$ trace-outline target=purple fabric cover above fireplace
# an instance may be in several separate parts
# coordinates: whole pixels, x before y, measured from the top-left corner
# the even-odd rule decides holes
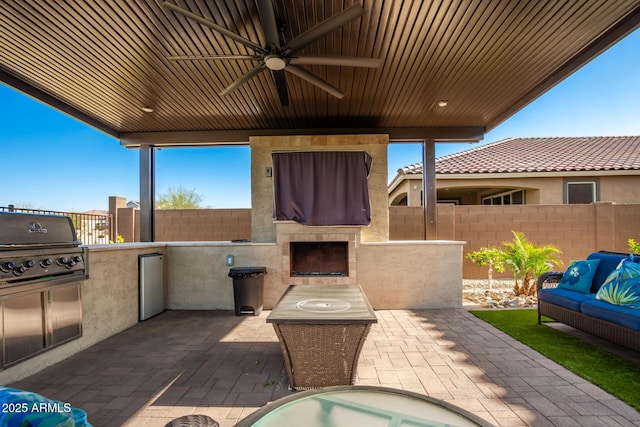
[[[367,180],[372,166],[372,157],[364,151],[308,151],[306,152],[272,152],[274,193],[274,219],[279,220],[292,220],[305,225],[320,226],[345,225],[370,225],[371,213]]]

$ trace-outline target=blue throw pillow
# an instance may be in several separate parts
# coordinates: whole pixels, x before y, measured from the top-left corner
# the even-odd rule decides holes
[[[592,284],[595,273],[600,261],[601,260],[589,260],[571,261],[567,269],[557,287],[584,293],[590,293],[590,289]]]
[[[607,278],[596,294],[596,298],[609,303],[628,307],[636,309],[640,309],[640,264],[624,259],[619,265]]]

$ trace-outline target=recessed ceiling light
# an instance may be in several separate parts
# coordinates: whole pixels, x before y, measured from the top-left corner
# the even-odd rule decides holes
[[[154,108],[148,106],[145,106],[141,107],[141,110],[146,113],[153,113],[155,111]]]
[[[437,105],[439,106],[437,107],[446,107],[448,104],[448,100],[442,100],[438,101]]]

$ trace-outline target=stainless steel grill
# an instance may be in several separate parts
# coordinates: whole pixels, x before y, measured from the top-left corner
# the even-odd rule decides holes
[[[0,331],[0,367],[7,367],[66,342],[80,337],[82,333],[82,311],[80,281],[88,278],[88,250],[80,246],[71,218],[63,216],[0,212],[0,317],[2,324]]]
[[[65,216],[11,213],[2,212],[0,216],[0,296],[34,289],[44,286],[88,278],[87,255],[86,248],[80,247],[71,218]]]

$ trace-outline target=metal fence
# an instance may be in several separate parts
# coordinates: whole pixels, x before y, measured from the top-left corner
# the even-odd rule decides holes
[[[110,233],[112,221],[111,215],[107,214],[103,215],[95,214],[55,211],[24,208],[18,208],[11,205],[7,207],[0,207],[0,212],[7,212],[28,213],[48,215],[61,215],[70,217],[74,225],[78,239],[85,245],[105,244],[110,243]]]

